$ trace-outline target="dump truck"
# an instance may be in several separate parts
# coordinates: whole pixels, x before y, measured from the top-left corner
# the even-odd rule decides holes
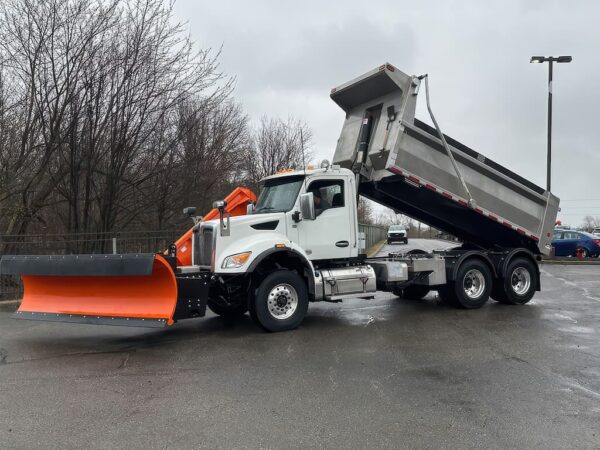
[[[15,315],[21,318],[125,325],[164,326],[185,318],[204,316],[207,305],[214,313],[230,318],[249,313],[253,320],[268,332],[295,329],[305,317],[310,302],[339,302],[351,297],[369,300],[377,290],[390,291],[399,296],[421,298],[431,291],[437,291],[442,301],[454,307],[473,309],[481,307],[490,299],[509,305],[526,304],[541,287],[538,263],[542,255],[548,254],[559,202],[557,197],[474,150],[442,133],[430,107],[428,76],[410,76],[387,63],[331,90],[331,99],[345,112],[345,118],[331,163],[325,160],[320,167],[285,171],[263,178],[257,202],[246,201],[246,214],[232,216],[225,201],[215,202],[216,218],[198,221],[188,235],[189,258],[181,259],[182,246],[173,245],[167,254],[32,256],[2,258],[1,273],[21,274],[25,287],[23,303]],[[433,252],[398,252],[369,259],[361,245],[357,209],[359,195],[460,238],[462,246]],[[433,127],[415,118],[416,101],[423,89]]]

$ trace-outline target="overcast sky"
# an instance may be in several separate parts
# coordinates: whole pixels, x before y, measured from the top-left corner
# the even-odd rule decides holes
[[[409,74],[429,73],[432,107],[444,132],[545,188],[547,101],[547,64],[529,64],[530,55],[573,55],[573,63],[554,65],[553,192],[561,198],[563,223],[579,225],[586,214],[600,215],[600,2],[535,0],[511,1],[322,1],[232,1],[176,0],[176,15],[189,24],[190,33],[200,47],[222,48],[221,64],[224,72],[237,78],[236,96],[254,122],[264,114],[286,118],[291,115],[306,121],[315,134],[312,147],[318,161],[324,158],[331,159],[344,117],[343,113],[329,98],[330,89],[387,61]],[[416,116],[428,122],[424,101],[421,97]]]

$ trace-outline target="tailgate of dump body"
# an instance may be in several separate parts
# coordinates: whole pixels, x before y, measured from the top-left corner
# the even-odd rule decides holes
[[[336,148],[334,162],[361,174],[359,189],[363,195],[425,223],[450,233],[465,241],[486,247],[508,247],[523,246],[537,253],[549,254],[552,230],[560,201],[552,194],[452,138],[445,136],[451,152],[475,202],[474,208],[469,207],[467,195],[436,130],[414,117],[420,82],[416,77],[409,76],[386,64],[332,90],[331,97],[346,113],[346,119]]]

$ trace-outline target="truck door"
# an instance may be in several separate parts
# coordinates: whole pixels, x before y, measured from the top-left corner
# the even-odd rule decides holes
[[[310,181],[307,187],[307,192],[313,192],[316,216],[315,220],[302,220],[298,225],[299,240],[300,244],[312,260],[343,258],[351,257],[351,251],[355,243],[354,228],[354,221],[352,215],[351,198],[349,198],[349,190],[343,178],[327,178]]]

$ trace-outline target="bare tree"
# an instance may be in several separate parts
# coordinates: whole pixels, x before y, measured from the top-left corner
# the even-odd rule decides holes
[[[178,195],[188,200],[191,195],[220,196],[232,178],[215,169],[220,167],[234,173],[248,144],[246,119],[241,109],[232,99],[232,79],[225,77],[218,68],[219,52],[196,49],[181,23],[174,21],[172,2],[160,0],[7,0],[0,5],[0,202],[3,213],[0,223],[4,233],[24,234],[34,225],[74,232],[104,232],[142,224],[146,226],[166,226],[171,220]]]
[[[378,214],[375,220],[376,224],[381,226],[388,227],[392,225],[404,225],[408,227],[414,226],[417,222],[409,217],[402,214],[397,213],[391,209],[387,209],[382,212]]]
[[[169,224],[178,223],[181,219],[181,209],[185,206],[196,205],[201,213],[210,210],[213,200],[223,198],[239,182],[243,158],[249,141],[247,119],[240,106],[231,99],[216,103],[198,100],[193,100],[181,105],[178,112],[178,134],[180,139],[158,173],[155,182],[149,184],[148,199],[154,203],[158,228],[162,228]]]
[[[581,228],[588,232],[590,232],[595,228],[600,227],[600,217],[596,217],[589,215],[588,215],[584,217],[584,220],[582,225]]]
[[[371,204],[369,200],[361,196],[359,196],[358,204],[357,209],[358,222],[364,224],[373,224],[374,222],[373,213],[373,209]]]
[[[311,160],[312,154],[309,149],[312,138],[312,133],[306,124],[290,116],[286,121],[276,118],[270,118],[263,116],[258,127],[254,132],[250,145],[245,154],[245,171],[247,179],[250,185],[255,187],[260,179],[283,169],[302,167]]]

